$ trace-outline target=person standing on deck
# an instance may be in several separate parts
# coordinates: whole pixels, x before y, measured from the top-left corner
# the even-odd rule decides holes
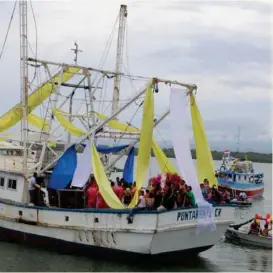
[[[88,188],[87,193],[87,201],[88,199],[87,206],[89,208],[96,208],[97,199],[98,191],[98,187],[96,183],[93,184]]]
[[[144,195],[144,191],[142,190],[141,189],[137,205],[136,206],[137,208],[141,208],[142,209],[146,208],[146,201]]]
[[[38,185],[36,180],[38,176],[36,172],[35,172],[31,178],[29,182],[28,191],[29,191],[30,203],[31,203],[35,204],[35,199],[34,201],[35,197],[34,199],[35,195],[35,187],[39,186]]]
[[[117,195],[120,200],[122,200],[124,193],[124,188],[122,186],[122,182],[120,181],[117,182],[116,193]]]
[[[196,205],[195,196],[193,192],[192,193],[192,188],[191,186],[187,186],[187,191],[186,195],[188,199],[188,202],[191,207],[194,207]]]

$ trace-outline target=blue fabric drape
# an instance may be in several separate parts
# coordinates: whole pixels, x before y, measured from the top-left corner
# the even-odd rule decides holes
[[[118,152],[128,147],[128,145],[124,145],[112,147],[99,145],[97,146],[97,150],[100,154],[101,153],[105,154]]]
[[[128,147],[130,145],[125,145],[110,147],[112,146],[97,145],[99,146],[96,146],[98,152],[104,154],[106,154],[118,152]],[[81,144],[81,145],[85,147],[85,144]]]
[[[123,172],[123,179],[129,183],[132,184],[134,181],[134,165],[135,151],[134,147],[132,147],[128,155]]]
[[[73,177],[77,164],[77,155],[74,144],[67,149],[58,161],[50,177],[49,183],[48,184],[48,188],[57,190],[61,189],[65,189],[71,181]]]

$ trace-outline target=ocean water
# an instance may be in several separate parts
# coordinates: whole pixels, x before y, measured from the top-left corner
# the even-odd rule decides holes
[[[38,248],[30,248],[25,246],[0,242],[0,271],[34,272],[57,271],[63,272],[68,271],[76,272],[91,271],[122,271],[126,272],[131,271],[169,271],[173,272],[190,271],[230,271],[228,272],[251,271],[272,272],[272,250],[257,249],[228,243],[223,240],[212,248],[202,253],[198,257],[191,260],[185,260],[181,256],[181,260],[172,264],[150,263],[139,261],[129,263],[120,261],[118,262],[104,260],[102,259],[98,260],[91,257],[85,257],[60,254],[43,250]],[[272,165],[256,163],[255,168],[265,174],[265,188],[264,197],[254,201],[252,208],[240,210],[236,215],[236,221],[239,222],[250,219],[255,213],[259,213],[263,215],[267,213],[272,213]],[[150,175],[156,175],[160,172],[154,159],[149,170]],[[218,167],[221,163],[217,160],[214,164]]]

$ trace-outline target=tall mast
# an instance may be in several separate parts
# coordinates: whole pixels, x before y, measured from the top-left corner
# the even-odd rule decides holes
[[[21,91],[22,111],[23,117],[21,123],[21,140],[23,143],[23,173],[26,180],[28,176],[27,162],[28,154],[27,148],[28,136],[28,124],[27,120],[28,110],[27,108],[28,104],[28,70],[27,61],[28,55],[27,32],[27,0],[19,0],[20,23],[20,80]]]
[[[116,74],[115,78],[114,79],[114,86],[112,104],[112,114],[113,114],[118,110],[119,106],[120,86],[120,75],[122,67],[123,56],[124,40],[125,33],[125,29],[127,14],[127,6],[125,5],[121,5],[120,9],[119,18],[119,28],[117,45],[116,66],[115,70]]]

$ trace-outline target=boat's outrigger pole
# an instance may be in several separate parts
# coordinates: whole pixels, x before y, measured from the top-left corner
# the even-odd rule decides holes
[[[117,158],[116,158],[106,167],[106,171],[110,170],[116,163],[118,161],[127,153],[129,152],[131,148],[135,146],[140,140],[139,136],[138,139],[137,139],[133,142],[125,149],[119,154]],[[170,112],[170,110],[168,110],[155,122],[153,127],[155,128],[158,125],[167,117]]]
[[[145,89],[141,91],[136,95],[128,102],[106,120],[102,122],[102,123],[98,125],[93,129],[92,129],[88,132],[86,134],[77,144],[79,144],[81,143],[88,138],[94,133],[98,131],[111,120],[113,119],[120,113],[130,105],[142,95],[146,92],[147,87],[145,87]],[[61,156],[60,156],[56,158],[42,170],[41,169],[41,173],[42,173],[49,169],[58,161]]]
[[[85,70],[86,69],[92,71],[101,73],[104,75],[112,76],[114,77],[117,73],[113,71],[107,70],[103,70],[90,67],[86,67],[77,65],[62,63],[55,62],[43,60],[32,58],[28,58],[28,61],[37,63],[37,62],[42,64],[45,63],[52,65],[70,67],[77,68]],[[121,76],[128,77],[143,79],[144,79],[148,80],[152,78],[159,83],[159,82],[167,84],[179,85],[193,91],[197,90],[197,86],[194,84],[189,84],[174,80],[163,79],[155,77],[140,76],[124,74],[125,73],[119,73]],[[79,73],[82,74],[84,73]]]
[[[61,67],[61,69],[58,84],[56,88],[54,82],[52,82],[53,89],[55,86],[54,94],[54,98],[52,101],[52,108],[55,109],[57,105],[58,99],[59,97],[61,84],[63,80],[63,77],[64,67]],[[40,173],[46,152],[46,151],[48,144],[49,134],[45,135],[44,139],[42,139],[43,145],[41,153],[39,160],[39,166],[37,170],[39,174]],[[52,132],[52,122],[54,118],[53,115],[51,115],[48,122],[49,127],[49,131]],[[47,64],[45,64],[45,67],[52,81],[53,79],[49,69],[48,68]]]

